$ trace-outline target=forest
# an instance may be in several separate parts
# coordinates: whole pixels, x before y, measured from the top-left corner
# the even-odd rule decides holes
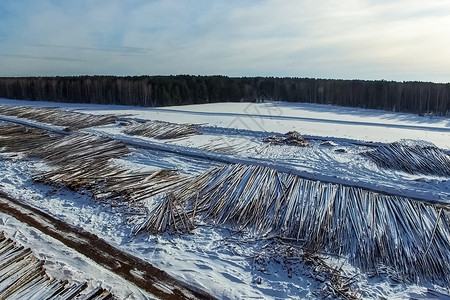
[[[0,77],[0,97],[4,98],[25,100],[128,105],[154,107],[234,101],[247,101],[252,102],[264,100],[328,104],[344,106],[376,109],[443,116],[450,116],[450,83],[377,81],[300,78],[203,76],[185,75],[175,76],[130,76],[126,77],[108,76],[27,77]]]

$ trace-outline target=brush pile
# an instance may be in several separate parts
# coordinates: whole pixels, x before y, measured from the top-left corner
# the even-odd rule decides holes
[[[268,143],[272,145],[285,145],[302,147],[306,147],[309,145],[308,141],[301,136],[297,131],[291,131],[283,135],[272,135],[264,139],[263,142]]]
[[[44,261],[40,260],[35,257],[30,249],[26,249],[22,246],[18,245],[10,239],[5,238],[4,234],[0,231],[0,299],[33,299],[37,300],[52,299],[68,299],[91,300],[112,299],[114,298],[112,294],[100,287],[94,289],[88,293],[83,292],[87,287],[87,283],[75,284],[70,285],[67,281],[63,281],[51,278],[47,275],[44,266]]]
[[[297,176],[258,166],[250,166],[237,164],[212,169],[193,180],[179,186],[178,191],[172,191],[150,215],[146,221],[135,229],[136,234],[141,231],[161,232],[166,230],[189,231],[195,221],[208,221],[218,225],[226,224],[238,230],[244,230],[259,237],[267,237],[276,236],[303,242],[305,251],[313,253],[323,252],[335,255],[346,255],[351,263],[365,271],[374,271],[381,265],[390,267],[406,280],[435,280],[450,283],[450,207],[425,203],[402,197],[385,195],[358,188],[303,179]]]
[[[68,111],[55,108],[37,108],[22,106],[0,106],[0,115],[12,116],[20,118],[23,118],[57,126],[62,126],[67,128],[67,130],[74,131],[78,129],[113,124],[116,122],[116,116],[100,115],[99,116]]]
[[[412,174],[419,174],[443,176],[450,176],[450,157],[440,149],[433,145],[425,142],[409,141],[405,141],[396,142],[382,146],[378,146],[376,150],[363,153],[363,155],[369,158],[376,163],[379,167],[383,168],[399,170]]]
[[[198,125],[192,124],[179,124],[167,122],[159,121],[147,121],[147,122],[139,124],[132,125],[123,132],[130,135],[136,135],[150,138],[161,139],[174,139],[194,135],[200,134],[198,130]]]
[[[53,185],[62,185],[74,190],[89,190],[96,199],[119,205],[126,203],[138,205],[146,199],[174,187],[174,183],[180,184],[184,182],[175,171],[161,170],[153,172],[135,172],[123,169],[115,165],[112,160],[128,155],[130,151],[125,144],[110,139],[89,134],[78,133],[66,136],[55,136],[39,129],[31,129],[17,125],[0,126],[0,149],[4,152],[21,152],[27,157],[41,158],[52,168],[48,171],[44,171],[34,177],[34,180]]]
[[[265,244],[254,254],[253,265],[254,271],[264,273],[270,264],[279,264],[284,270],[289,278],[307,274],[318,282],[317,290],[313,291],[314,295],[321,299],[331,299],[335,298],[339,299],[352,300],[362,299],[358,287],[354,284],[357,280],[353,274],[346,274],[341,268],[332,266],[317,254],[310,253],[303,251],[302,247],[282,241],[279,239],[275,238],[270,240]]]

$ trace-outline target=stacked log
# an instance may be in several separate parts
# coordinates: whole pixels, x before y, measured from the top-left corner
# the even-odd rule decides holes
[[[171,189],[183,182],[182,178],[174,170],[157,170],[153,172],[136,172],[119,167],[112,160],[124,157],[131,152],[125,144],[111,139],[83,133],[77,133],[70,135],[52,135],[41,129],[31,129],[18,125],[0,126],[0,149],[4,152],[21,152],[24,156],[43,159],[51,168],[47,171],[42,171],[32,178],[37,181],[53,185],[61,185],[76,191],[86,190],[92,193],[95,199],[118,205],[128,204],[138,206],[150,198],[158,194]]]
[[[162,196],[143,223],[135,228],[135,233],[146,231],[157,233],[166,231],[189,232],[199,222],[211,222],[218,226],[225,225],[265,238],[274,236],[302,242],[305,250],[310,253],[320,252],[347,257],[352,264],[367,272],[375,272],[380,265],[389,267],[406,281],[428,281],[450,283],[450,209],[448,205],[424,202],[403,197],[382,194],[360,188],[311,180],[265,167],[237,164],[214,168],[194,178],[182,177],[172,171],[157,171],[149,173],[135,173],[114,166],[110,159],[123,157],[129,153],[128,148],[120,142],[85,134],[75,134],[68,136],[54,136],[37,129],[30,130],[22,126],[0,126],[0,148],[4,151],[22,151],[26,156],[43,158],[53,169],[40,175],[39,179],[53,184],[60,183],[73,188],[88,188],[97,199],[121,202],[139,203],[156,195]]]
[[[66,127],[69,130],[74,130],[97,126],[113,124],[116,122],[116,117],[111,115],[94,115],[64,110],[56,108],[38,108],[23,106],[12,106],[0,105],[0,115],[12,116],[32,120],[39,122],[53,125]]]
[[[401,141],[379,146],[374,150],[362,154],[370,159],[381,168],[391,169],[403,171],[412,174],[419,174],[443,176],[450,176],[450,157],[443,151],[434,145],[429,143],[414,142],[408,141]]]
[[[161,139],[173,139],[195,135],[201,134],[198,130],[198,125],[192,124],[179,124],[167,122],[159,121],[149,121],[139,124],[133,124],[129,126],[123,132],[130,135],[136,135],[150,138]]]
[[[294,175],[263,167],[236,164],[223,167],[214,168],[179,187],[178,191],[172,191],[152,212],[147,220],[135,228],[135,233],[142,231],[160,232],[167,230],[189,230],[191,225],[186,226],[185,221],[210,222],[217,226],[226,225],[261,238],[276,236],[295,241],[302,241],[306,252],[322,252],[340,256],[345,254],[352,264],[367,272],[375,270],[381,265],[391,268],[406,280],[440,281],[450,284],[450,210],[448,206],[421,202],[412,199],[381,194],[359,188],[304,179]]]
[[[101,287],[98,287],[86,292],[87,283],[71,284],[67,281],[60,280],[50,277],[46,272],[44,265],[44,261],[37,259],[33,254],[30,248],[26,248],[17,244],[12,240],[7,238],[0,231],[0,299],[33,299],[37,300],[52,299],[106,300],[114,298],[112,294]]]

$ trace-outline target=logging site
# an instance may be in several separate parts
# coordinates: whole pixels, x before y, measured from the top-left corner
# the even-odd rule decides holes
[[[236,1],[122,0],[68,1],[46,0],[0,0],[0,300],[176,300],[180,299],[257,300],[450,300],[450,37],[450,0],[373,0],[254,0]]]
[[[445,117],[425,118],[413,114],[349,108],[326,105],[276,102],[248,103],[224,103],[155,108],[109,105],[57,103],[0,99],[0,299],[323,299],[450,299],[450,123]]]

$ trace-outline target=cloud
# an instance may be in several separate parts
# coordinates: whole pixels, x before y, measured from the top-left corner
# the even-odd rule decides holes
[[[80,51],[88,51],[105,52],[109,52],[123,54],[125,53],[130,55],[135,54],[146,54],[150,51],[148,49],[137,47],[126,47],[120,46],[112,47],[114,46],[106,47],[98,47],[76,46],[53,45],[36,44],[30,44],[26,46],[45,48],[63,49]]]
[[[40,56],[20,55],[8,54],[4,54],[0,53],[0,57],[11,57],[15,58],[34,59],[39,60],[58,61],[62,61],[77,62],[81,62],[86,60],[84,60],[74,58],[60,57],[48,56],[50,57]]]
[[[424,1],[418,0],[379,1],[371,0],[314,1],[310,0],[220,0],[216,1],[196,0],[162,0],[146,1],[141,0],[55,1],[7,0],[0,3],[0,39],[4,55],[0,56],[0,75],[41,75],[40,70],[61,75],[84,74],[115,74],[119,75],[158,74],[221,74],[235,76],[304,76],[311,77],[448,81],[450,77],[450,42],[447,38],[450,32],[450,3],[445,0]],[[25,57],[33,57],[37,65],[32,70],[20,65]],[[10,69],[1,68],[1,64],[7,64]],[[52,66],[50,57],[57,58]]]

